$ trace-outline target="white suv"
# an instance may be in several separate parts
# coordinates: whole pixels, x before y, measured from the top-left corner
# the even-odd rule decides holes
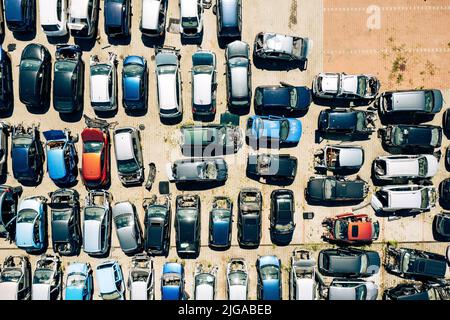
[[[40,24],[43,31],[47,36],[53,37],[57,37],[66,35],[68,31],[67,29],[68,11],[68,0],[40,0],[39,4]]]
[[[425,178],[431,178],[437,173],[438,167],[438,159],[432,155],[392,155],[388,156],[380,156],[375,159],[373,163],[373,171],[376,178],[382,180],[408,179]]]
[[[435,186],[407,185],[393,185],[391,186],[386,186],[381,188],[372,194],[371,204],[374,210],[378,212],[391,212],[395,214],[396,211],[420,212],[427,211],[436,206],[437,192]]]
[[[179,0],[180,12],[180,32],[182,37],[191,38],[198,38],[203,30],[203,0]]]
[[[91,105],[94,110],[102,112],[111,111],[117,109],[117,98],[116,94],[117,90],[117,66],[116,54],[109,52],[109,60],[106,62],[101,62],[97,55],[91,56],[90,63],[90,93]]]

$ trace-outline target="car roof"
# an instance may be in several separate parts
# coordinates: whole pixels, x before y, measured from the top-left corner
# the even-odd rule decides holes
[[[222,0],[220,3],[221,7],[222,19],[222,25],[225,26],[229,27],[233,27],[238,25],[238,1],[236,0]]]
[[[356,126],[357,118],[357,112],[352,111],[348,112],[340,112],[332,110],[328,112],[327,112],[329,116],[329,120],[328,127],[337,129],[344,128],[353,128]],[[327,111],[323,111],[321,112],[325,112]]]
[[[339,85],[339,74],[335,73],[325,73],[320,75],[321,76],[321,80],[320,85],[321,85],[322,91],[329,92],[337,93]]]
[[[369,221],[363,222],[359,221],[357,222],[350,222],[348,228],[348,234],[347,236],[349,240],[371,240],[372,238],[373,225],[372,222],[367,222]]]
[[[104,74],[98,75],[91,75],[90,79],[91,85],[90,87],[91,91],[91,101],[94,102],[98,102],[103,103],[108,102],[110,101],[109,86],[109,76]]]
[[[83,246],[86,252],[96,252],[101,250],[101,224],[99,221],[93,220],[86,220],[84,221],[83,232]]]
[[[99,289],[101,293],[109,293],[117,291],[117,289],[115,283],[115,279],[113,265],[111,264],[109,265],[110,262],[106,262],[99,265],[96,269],[96,275],[97,281],[99,285]]]
[[[130,298],[133,300],[147,300],[147,283],[144,281],[132,281],[130,287]]]
[[[399,111],[405,110],[406,111],[412,111],[414,110],[419,111],[423,111],[425,108],[425,93],[429,90],[413,90],[411,91],[403,91],[391,92],[392,106],[394,110]]]
[[[122,14],[123,2],[111,1],[105,1],[105,22],[109,25],[120,26],[122,23]]]
[[[182,17],[197,17],[197,0],[180,0],[181,16]]]
[[[60,179],[66,176],[67,173],[66,166],[65,154],[64,149],[55,149],[51,150],[48,150],[47,153],[48,168],[49,174],[51,179]]]
[[[48,284],[40,283],[34,284],[32,284],[32,300],[49,300],[50,298],[50,292],[51,286]]]
[[[177,82],[176,77],[177,77],[176,73],[167,73],[163,74],[158,74],[158,89],[159,107],[164,110],[170,110],[178,107],[177,95],[176,90],[177,92]]]
[[[421,208],[421,190],[409,191],[401,191],[389,190],[389,207],[394,208]]]
[[[155,30],[158,28],[159,22],[159,13],[161,1],[159,0],[143,0],[142,7],[142,17],[141,24],[142,28]]]
[[[298,278],[300,279],[296,279],[296,294],[297,300],[313,300],[314,298],[314,279],[304,278]]]
[[[201,284],[196,286],[195,296],[196,300],[213,300],[214,296],[214,288],[212,285],[208,284],[204,283],[206,284]]]
[[[115,150],[116,154],[116,159],[120,161],[125,160],[134,159],[134,152],[131,132],[129,131],[123,131],[117,132],[117,129],[114,135]]]
[[[219,221],[214,221],[213,224],[212,235],[215,243],[224,243],[228,242],[229,231],[229,221],[221,220]]]
[[[88,18],[88,5],[90,0],[79,0],[76,2],[71,1],[70,8],[70,16],[73,18]]]
[[[280,280],[278,279],[269,279],[267,280],[263,280],[263,299],[268,300],[276,300],[280,299],[280,289],[279,284],[280,286]]]
[[[58,0],[43,0],[39,1],[39,6],[40,24],[43,25],[53,25],[58,23],[58,17],[57,6]]]
[[[355,147],[353,148],[346,148],[334,147],[330,147],[334,149],[339,149],[339,165],[342,166],[347,166],[349,167],[358,166],[362,165],[364,157],[364,152],[362,148]]]
[[[34,227],[33,223],[17,223],[16,226],[16,243],[18,247],[34,247],[33,227]]]
[[[292,53],[293,49],[293,38],[294,37],[285,35],[267,32],[263,34],[264,47],[266,50],[278,52],[288,53]]]
[[[17,300],[18,296],[18,290],[19,284],[16,282],[1,282],[0,285],[0,300]]]
[[[10,21],[22,21],[23,17],[21,8],[22,4],[22,0],[6,0],[5,3],[5,9],[4,7],[5,15],[6,19]]]
[[[229,288],[229,296],[230,300],[246,300],[247,298],[247,287],[244,285],[230,285]]]
[[[328,299],[331,300],[355,300],[356,296],[356,287],[340,287],[331,285],[329,289],[328,295]]]
[[[200,105],[206,105],[212,103],[212,74],[204,73],[195,74],[193,79],[194,83],[193,98],[195,104]]]
[[[231,70],[231,95],[234,97],[248,97],[247,67],[242,66],[239,66],[230,68]]]

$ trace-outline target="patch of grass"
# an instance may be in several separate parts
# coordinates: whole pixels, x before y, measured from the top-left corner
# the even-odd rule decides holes
[[[398,245],[398,241],[394,240],[389,240],[385,242],[386,244],[386,245],[394,247],[397,247]]]

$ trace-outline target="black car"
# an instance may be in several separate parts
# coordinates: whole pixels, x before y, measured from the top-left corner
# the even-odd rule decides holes
[[[447,268],[446,257],[442,255],[425,251],[407,248],[395,248],[390,245],[386,247],[385,255],[385,259],[383,264],[387,272],[403,278],[418,280],[441,279],[445,278],[446,270]]]
[[[450,178],[447,178],[440,183],[439,188],[439,192],[440,200],[444,207],[450,206]]]
[[[223,40],[228,39],[236,39],[241,37],[242,21],[242,0],[217,0],[215,5],[212,11],[216,14],[217,20],[217,30],[218,38]]]
[[[167,256],[170,245],[171,221],[171,214],[172,216],[170,201],[168,197],[164,196],[159,199],[155,196],[151,198],[144,199],[143,206],[145,211],[144,224],[145,228],[144,239],[144,249],[148,254],[155,255],[163,255]]]
[[[35,20],[36,4],[36,0],[4,0],[4,6],[5,12],[6,24],[10,31],[15,32],[24,32],[33,31],[35,28]]]
[[[80,110],[82,106],[84,86],[84,64],[81,57],[82,55],[82,49],[77,45],[60,44],[62,45],[57,45],[56,56],[56,61],[54,65],[53,96],[53,102],[55,110],[61,113],[72,113]]]
[[[11,60],[9,54],[0,47],[0,111],[5,111],[9,110],[13,103],[13,82],[12,75]]]
[[[51,212],[52,247],[54,252],[63,256],[68,256],[77,255],[80,251],[82,241],[80,217],[80,210],[79,193],[73,189],[59,189],[48,194],[51,200],[49,204]]]
[[[200,197],[197,195],[191,195],[181,195],[177,196],[176,201],[175,227],[176,229],[176,243],[177,253],[180,255],[198,255],[200,248],[200,214],[201,208]]]
[[[305,197],[309,203],[322,202],[343,202],[347,201],[352,202],[360,202],[364,200],[368,193],[369,186],[365,181],[358,178],[354,180],[350,180],[343,178],[332,176],[322,176],[318,177],[311,177],[309,180],[305,189]]]
[[[261,237],[262,196],[262,195],[259,189],[245,188],[240,191],[238,198],[238,242],[241,247],[258,247],[260,243]]]
[[[19,97],[21,102],[26,105],[32,107],[41,107],[46,106],[50,99],[51,73],[51,57],[47,48],[42,45],[33,43],[26,46],[22,52],[19,70]]]
[[[450,241],[450,212],[441,212],[434,217],[433,226],[434,231],[436,232],[441,241]]]
[[[3,237],[7,239],[15,239],[16,223],[18,202],[19,198],[23,191],[21,186],[13,187],[6,185],[1,185],[0,188],[0,237]]]
[[[352,137],[367,136],[371,134],[375,129],[375,113],[371,111],[367,111],[348,109],[327,109],[320,112],[318,120],[318,132],[322,135],[332,134]]]
[[[311,92],[309,88],[305,87],[285,85],[284,83],[279,86],[259,86],[255,89],[254,102],[255,113],[259,115],[264,114],[279,114],[288,115],[297,112],[304,112],[308,110],[312,100]]]
[[[297,167],[297,158],[293,156],[286,154],[258,154],[256,155],[249,155],[248,157],[246,170],[248,177],[254,177],[259,180],[261,178],[265,179],[269,182],[273,180],[294,180],[296,175]]]
[[[378,136],[381,140],[384,146],[392,148],[393,147],[398,148],[404,151],[409,152],[427,149],[428,150],[441,147],[442,138],[442,128],[437,126],[429,125],[389,125],[378,130]]]
[[[352,278],[367,277],[371,276],[379,272],[381,263],[379,254],[375,251],[371,251],[353,248],[338,248],[336,249],[327,249],[319,251],[318,264],[318,270],[322,275],[336,277],[350,277]]]
[[[217,196],[213,198],[213,203],[209,218],[209,246],[216,249],[222,249],[229,248],[231,244],[231,239],[233,216],[233,204],[230,198],[225,196]]]
[[[294,195],[293,190],[283,189],[272,190],[271,197],[270,214],[269,218],[270,222],[270,229],[272,242],[276,244],[289,244],[292,238],[296,225],[294,221],[295,207]]]
[[[105,0],[104,9],[104,24],[105,32],[108,37],[126,37],[130,35],[131,23],[131,0]]]
[[[386,289],[383,293],[383,300],[450,300],[450,283],[443,283],[427,282],[425,283],[403,283],[391,288]]]

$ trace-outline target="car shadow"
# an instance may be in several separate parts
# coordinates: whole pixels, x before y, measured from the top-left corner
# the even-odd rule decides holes
[[[246,245],[239,243],[239,248],[243,250],[253,250],[259,248],[260,244],[259,242],[257,245]]]
[[[199,257],[200,251],[200,250],[196,253],[185,253],[177,252],[178,256],[182,259],[197,259]]]
[[[202,31],[198,36],[194,37],[186,37],[181,34],[180,33],[180,37],[181,45],[194,45],[201,46],[203,39],[203,37],[204,33],[202,28]]]
[[[288,71],[298,69],[301,71],[305,71],[307,69],[307,65],[308,64],[303,61],[277,61],[266,59],[262,59],[254,55],[253,56],[253,63],[255,67],[262,70],[275,71]]]
[[[293,232],[292,234],[282,235],[277,235],[272,232],[270,232],[270,234],[271,242],[275,245],[280,247],[284,247],[289,246],[291,242],[293,237]]]
[[[257,181],[263,184],[272,185],[282,187],[291,186],[295,179],[291,179],[273,178],[263,178],[259,176],[251,174],[247,172],[246,174],[247,178],[251,179],[252,180]]]
[[[47,39],[49,43],[54,45],[68,43],[70,36],[69,32],[67,32],[67,34],[63,36],[47,36]]]
[[[109,44],[116,46],[126,46],[130,45],[131,41],[131,32],[130,35],[126,36],[122,36],[114,37],[107,36],[107,40]]]
[[[74,43],[79,46],[82,51],[90,51],[93,49],[97,42],[97,38],[95,34],[92,38],[74,38]]]
[[[182,191],[202,191],[216,188],[221,187],[225,185],[225,181],[219,181],[215,182],[183,182],[175,183],[177,190]]]
[[[132,110],[124,108],[125,114],[131,117],[138,117],[145,116],[148,112],[148,107],[140,109],[134,109]]]
[[[215,119],[216,113],[209,115],[201,115],[203,116],[193,114],[193,119],[194,121],[209,122],[213,122]]]
[[[412,212],[409,210],[399,210],[395,212],[395,214],[392,212],[388,212],[380,210],[374,212],[377,217],[383,217],[387,218],[391,217],[398,217],[400,218],[411,217],[415,218],[416,217],[422,213],[428,212],[429,210],[422,212]]]
[[[232,42],[237,41],[241,41],[242,37],[241,36],[229,37],[223,37],[217,36],[217,38],[218,44],[221,49],[226,49],[227,45]]]
[[[314,95],[312,99],[314,104],[321,106],[333,108],[344,108],[359,107],[368,106],[374,101],[372,100],[355,100],[351,101],[340,99],[330,99],[320,98],[315,96]],[[370,109],[371,110],[375,111],[375,107]]]
[[[80,121],[83,115],[83,106],[81,109],[75,112],[71,113],[59,113],[59,116],[61,120],[65,122],[74,123]]]
[[[404,154],[408,155],[427,154],[434,154],[435,152],[434,148],[411,148],[403,149],[403,148],[387,146],[386,144],[382,143],[382,146],[383,150],[393,155],[397,155]]]
[[[12,32],[13,34],[14,39],[21,41],[31,41],[35,39],[36,37],[37,32],[35,27],[34,30],[22,32]]]
[[[437,215],[435,215],[433,219],[432,225],[432,229],[433,239],[436,241],[442,242],[446,242],[450,241],[450,238],[444,237],[438,233],[436,229]]]
[[[223,247],[217,247],[210,244],[208,244],[209,249],[210,249],[217,252],[223,252],[228,250],[229,248],[230,250],[231,244],[228,245]]]
[[[243,106],[238,107],[228,106],[228,111],[233,114],[240,116],[248,115],[250,112],[250,103],[249,105]]]
[[[349,206],[354,206],[362,203],[365,200],[345,201],[327,201],[315,200],[308,198],[310,197],[305,197],[305,199],[308,205],[317,206],[330,207]]]
[[[323,133],[318,130],[315,131],[316,138],[323,140],[323,139],[328,140],[341,141],[345,142],[356,141],[363,141],[370,140],[371,134],[348,135],[341,134]]]
[[[141,40],[144,45],[145,46],[151,48],[161,47],[164,45],[166,34],[166,32],[164,32],[163,36],[157,37],[149,37],[143,34],[141,34]]]
[[[181,123],[181,122],[183,118],[183,114],[180,115],[180,116],[172,118],[166,118],[160,117],[160,120],[162,124],[167,125],[175,125]]]
[[[118,109],[118,107],[113,110],[105,111],[100,111],[94,110],[94,113],[100,118],[113,118],[118,112],[119,107]]]
[[[434,119],[434,115],[433,114],[429,115],[407,114],[394,114],[390,115],[382,114],[378,109],[378,117],[382,125],[394,125],[401,124],[418,125],[422,123],[430,122]]]

